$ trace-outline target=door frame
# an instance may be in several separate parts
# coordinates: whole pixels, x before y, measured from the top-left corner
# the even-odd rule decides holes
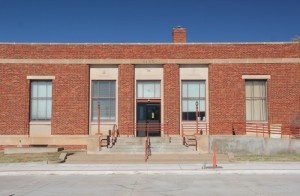
[[[159,123],[163,122],[162,121],[162,114],[161,116],[162,112],[161,99],[136,99],[136,105],[135,105],[136,110],[135,114],[136,112],[136,119],[135,117],[136,121],[135,123],[137,126],[138,120],[138,104],[141,103],[157,104],[159,104],[159,114],[160,118],[159,119]],[[143,136],[138,136],[137,131],[136,129],[135,132],[135,137],[141,137]],[[159,137],[161,137],[163,135],[160,129],[160,132]]]

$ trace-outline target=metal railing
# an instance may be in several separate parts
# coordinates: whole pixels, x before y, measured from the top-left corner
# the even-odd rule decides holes
[[[125,132],[127,136],[145,136],[148,134],[151,136],[157,134],[162,135],[162,133],[163,133],[168,136],[169,135],[168,131],[168,127],[167,123],[153,123],[149,122],[151,123],[136,123],[123,125],[123,131],[125,128]]]
[[[207,123],[197,122],[199,123],[194,122],[192,123],[184,123],[183,122],[181,131],[182,141],[183,145],[188,146],[192,145],[195,146],[197,152],[197,140],[196,135],[209,135],[209,124]]]
[[[183,123],[182,126],[182,133],[185,134],[183,133],[194,134],[205,135],[209,135],[209,123],[201,123],[199,122],[198,124],[194,122],[192,123]]]
[[[150,132],[147,131],[147,134],[145,142],[145,161],[146,163],[148,159],[151,154],[151,150],[149,134],[148,133]]]
[[[117,141],[117,137],[119,137],[119,135],[118,126],[115,124],[113,124],[113,129],[108,131],[108,135],[104,135],[98,131],[97,136],[98,134],[98,143],[99,147],[101,147],[106,146],[106,147],[110,146],[112,147]],[[110,124],[106,124],[102,123],[101,125],[112,125]],[[100,127],[99,124],[98,127]]]
[[[232,129],[233,133],[240,132],[240,133],[251,134],[255,134],[256,137],[262,136],[263,137],[276,137],[276,136],[280,137],[284,136],[291,137],[300,137],[300,126],[297,126],[283,125],[279,123],[255,123],[239,122],[235,122],[233,123],[232,124]]]

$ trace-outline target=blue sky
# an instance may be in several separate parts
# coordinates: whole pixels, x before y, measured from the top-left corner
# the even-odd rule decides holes
[[[296,36],[300,36],[300,0],[185,0],[64,0],[0,0],[0,42],[65,42],[72,43],[77,42],[81,43],[100,42],[110,43],[117,42],[172,42],[171,29],[179,25],[187,28],[187,42],[274,42],[289,41]]]

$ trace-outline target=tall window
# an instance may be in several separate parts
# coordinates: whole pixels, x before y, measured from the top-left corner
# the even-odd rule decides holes
[[[246,80],[246,120],[249,121],[265,121],[267,120],[267,116],[266,95],[266,81],[256,80]]]
[[[98,103],[100,103],[100,120],[115,120],[116,111],[116,82],[114,81],[93,81],[92,84],[92,120],[94,121],[98,119]]]
[[[182,81],[182,120],[196,120],[196,102],[198,102],[198,112],[199,112],[198,116],[200,121],[204,121],[206,116],[206,112],[205,89],[205,81],[199,81]]]
[[[31,81],[31,109],[30,116],[31,120],[51,120],[52,108],[52,81]]]
[[[137,97],[138,99],[151,98],[157,99],[161,98],[161,92],[160,94],[161,88],[160,81],[137,81]]]

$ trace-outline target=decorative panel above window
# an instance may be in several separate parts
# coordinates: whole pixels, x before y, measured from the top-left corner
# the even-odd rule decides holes
[[[140,99],[160,99],[161,97],[161,85],[160,81],[137,81],[137,98]]]
[[[30,116],[31,120],[51,120],[52,110],[52,81],[48,81],[43,80],[39,81],[31,81],[31,98],[30,105],[31,107],[30,112]]]
[[[102,80],[98,81],[94,80],[93,82],[92,80],[92,120],[95,121],[98,119],[98,102],[100,105],[100,120],[107,120],[111,121],[115,120],[116,112],[116,81]]]
[[[247,80],[245,81],[246,87],[245,86],[246,96],[246,120],[249,121],[266,121],[267,119],[267,105],[266,100],[267,96],[266,89],[266,81],[264,80]]]

